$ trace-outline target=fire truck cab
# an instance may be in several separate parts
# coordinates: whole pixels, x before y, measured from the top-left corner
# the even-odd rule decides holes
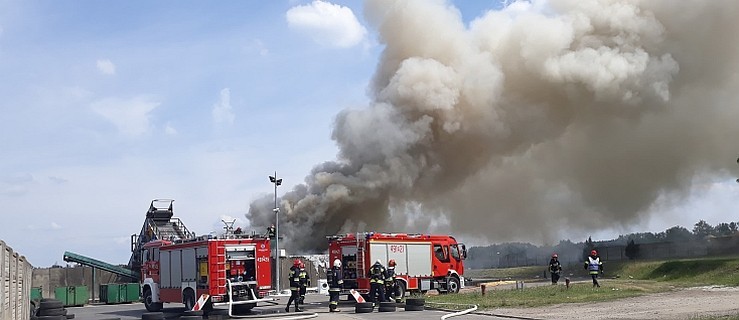
[[[417,292],[424,293],[429,290],[435,289],[441,293],[457,293],[464,285],[464,268],[463,261],[466,257],[466,248],[464,244],[458,243],[454,237],[445,235],[365,232],[361,233],[329,236],[329,257],[331,262],[337,259],[342,260],[344,287],[345,291],[353,289],[362,294],[367,294],[370,288],[368,274],[371,265],[378,259],[387,267],[388,260],[392,259],[396,261],[395,273],[400,298],[404,296],[406,292]]]
[[[248,235],[228,234],[216,237],[210,235],[172,241],[164,240],[154,240],[145,244],[140,251],[141,257],[141,289],[145,306],[148,311],[160,311],[164,303],[184,303],[186,310],[192,310],[198,298],[204,294],[210,296],[205,305],[206,310],[216,306],[227,306],[230,312],[243,313],[255,307],[258,302],[274,300],[266,297],[271,289],[271,264],[269,239]]]

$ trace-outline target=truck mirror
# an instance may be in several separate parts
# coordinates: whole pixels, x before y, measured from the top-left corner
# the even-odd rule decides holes
[[[466,259],[467,255],[466,246],[464,244],[460,244],[462,251],[461,249],[462,253],[462,258],[465,259]]]

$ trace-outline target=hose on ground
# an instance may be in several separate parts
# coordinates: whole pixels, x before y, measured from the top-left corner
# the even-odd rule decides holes
[[[439,307],[429,307],[432,309],[449,312],[453,312],[453,313],[442,316],[440,320],[444,320],[453,317],[467,314],[471,314],[485,316],[504,318],[524,320],[540,320],[542,319],[535,318],[518,316],[502,314],[490,313],[476,312],[478,308],[478,305],[466,304],[445,303],[435,302],[428,302],[427,300],[426,304],[439,305]],[[453,307],[459,307],[468,308],[461,311],[458,309],[445,308],[442,306]]]
[[[426,302],[426,304],[431,304],[449,306],[454,306],[458,307],[467,308],[468,309],[465,309],[441,316],[441,320],[445,320],[452,317],[464,315],[475,311],[478,309],[478,305],[474,305],[460,304],[448,303]],[[445,311],[452,312],[452,310],[448,310],[439,308],[434,308],[436,309],[440,309]]]

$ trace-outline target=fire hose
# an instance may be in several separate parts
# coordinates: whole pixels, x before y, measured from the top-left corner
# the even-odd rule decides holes
[[[453,313],[448,314],[441,316],[441,320],[445,320],[452,317],[468,314],[473,314],[477,315],[504,318],[524,320],[541,320],[541,319],[526,317],[492,313],[488,313],[476,312],[478,308],[478,305],[468,304],[442,303],[438,302],[428,302],[427,300],[426,304],[439,305],[439,307],[430,307],[430,309],[434,309]],[[467,308],[460,311],[457,309],[444,308],[443,306],[454,307],[458,307]]]

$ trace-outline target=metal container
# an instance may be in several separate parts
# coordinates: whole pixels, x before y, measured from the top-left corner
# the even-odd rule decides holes
[[[121,290],[121,284],[103,284],[99,286],[100,302],[103,302],[107,304],[113,304],[122,303]]]
[[[140,301],[140,287],[139,283],[130,283],[126,284],[126,286],[127,290],[126,295],[125,302],[136,302]]]
[[[89,294],[87,286],[70,286],[66,287],[60,287],[55,289],[55,298],[61,301],[65,307],[70,306],[83,306],[88,302],[89,298]]]

